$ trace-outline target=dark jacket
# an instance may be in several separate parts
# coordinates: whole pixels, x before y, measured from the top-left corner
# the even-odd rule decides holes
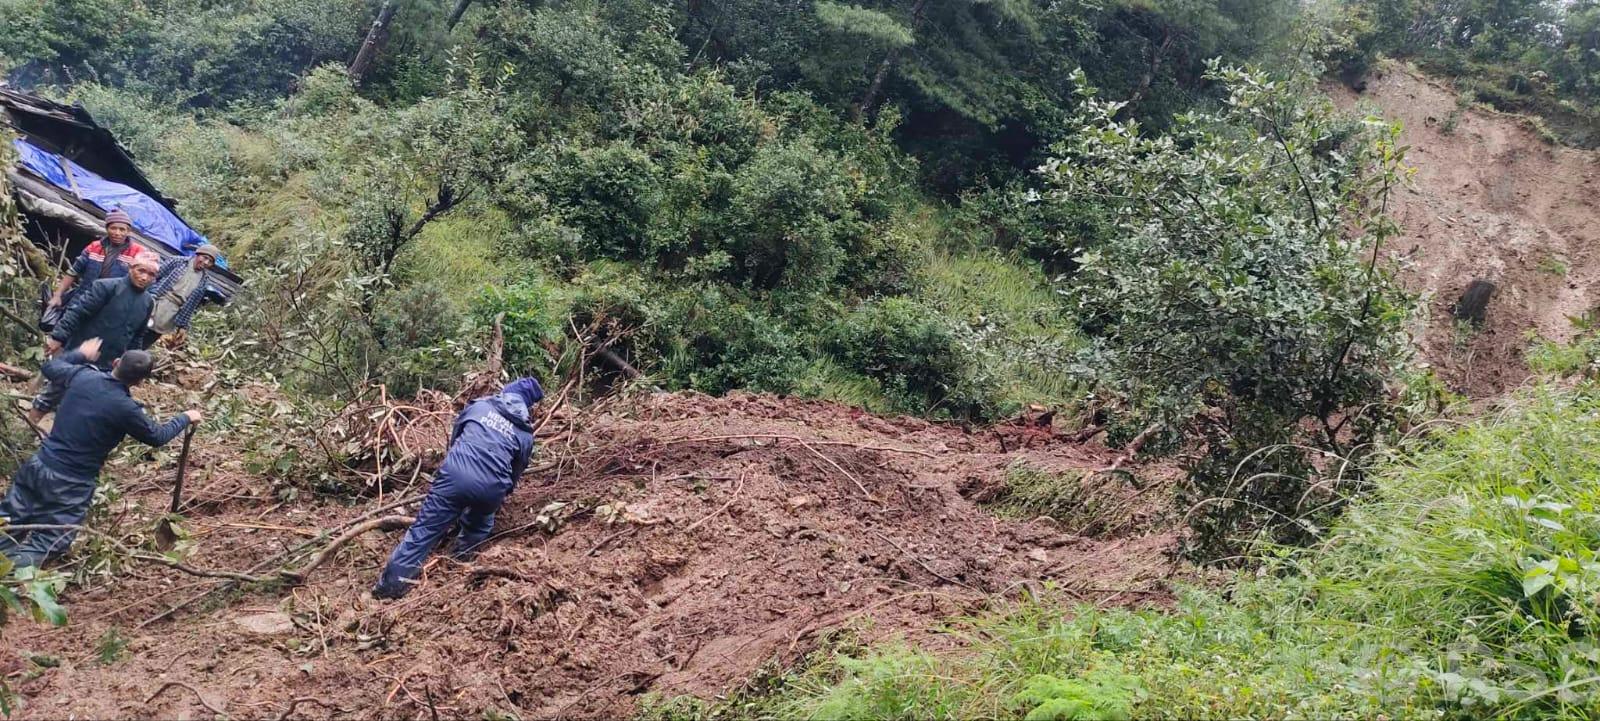
[[[150,446],[161,446],[172,440],[190,424],[187,415],[179,415],[158,426],[144,412],[142,406],[131,397],[127,386],[107,372],[89,365],[81,353],[73,349],[43,364],[42,372],[50,381],[67,385],[67,390],[59,407],[52,430],[41,446],[37,456],[48,468],[62,475],[91,481],[98,475],[109,453],[128,435]]]
[[[97,280],[76,297],[52,332],[51,337],[71,349],[92,338],[101,338],[103,343],[97,365],[106,369],[141,337],[147,323],[153,303],[148,293],[135,287],[130,279],[125,277]]]
[[[534,445],[533,429],[527,418],[527,409],[521,399],[514,396],[502,395],[474,400],[460,413],[454,424],[449,450],[435,481],[491,488],[503,488],[507,494],[513,489],[530,459]]]

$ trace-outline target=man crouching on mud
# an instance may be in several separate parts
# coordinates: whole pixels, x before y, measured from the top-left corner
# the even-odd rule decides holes
[[[522,378],[506,386],[500,395],[478,399],[468,404],[454,422],[448,452],[428,491],[415,520],[390,557],[372,593],[375,598],[396,599],[406,595],[417,582],[424,560],[453,525],[459,526],[460,534],[452,553],[457,560],[470,561],[492,531],[495,514],[514,487],[531,458],[534,441],[529,409],[543,398],[542,388],[534,378]]]

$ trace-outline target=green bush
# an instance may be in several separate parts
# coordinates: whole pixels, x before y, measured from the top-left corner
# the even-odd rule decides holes
[[[727,208],[716,232],[735,261],[729,270],[729,279],[757,290],[787,289],[822,290],[832,283],[844,263],[846,250],[859,235],[869,231],[854,203],[861,193],[857,184],[845,171],[844,159],[803,140],[765,145],[734,176]]]
[[[530,371],[546,379],[554,369],[554,361],[550,349],[557,346],[566,335],[567,304],[554,288],[536,279],[527,279],[508,286],[486,288],[473,305],[472,314],[481,327],[490,327],[496,318],[501,318],[504,343],[503,357],[507,367]]]
[[[646,154],[627,143],[612,143],[605,146],[573,149],[548,161],[538,183],[541,192],[548,194],[564,222],[582,232],[581,255],[587,260],[607,258],[614,259],[649,260],[655,256],[650,247],[651,223],[661,208],[663,191],[658,169]]]
[[[802,346],[779,318],[755,305],[737,299],[720,291],[707,289],[683,293],[674,298],[661,324],[663,347],[660,351],[666,376],[677,385],[711,393],[720,393],[739,388],[782,393],[792,391],[802,371],[804,359]]]
[[[908,298],[888,298],[863,304],[847,316],[833,331],[827,342],[828,351],[843,365],[877,381],[887,396],[903,410],[927,414],[938,412],[963,417],[982,414],[981,400],[970,386],[973,373],[970,354],[943,318]]]
[[[1136,125],[1116,119],[1118,104],[1096,100],[1086,88],[1084,126],[1044,169],[1058,199],[1097,197],[1120,232],[1076,257],[1080,268],[1065,287],[1085,334],[1091,337],[1071,367],[1111,401],[1116,414],[1167,439],[1200,436],[1205,454],[1189,464],[1189,480],[1177,499],[1192,527],[1190,553],[1199,560],[1238,559],[1259,533],[1277,542],[1309,543],[1348,495],[1360,490],[1361,457],[1392,428],[1383,384],[1409,351],[1401,330],[1411,302],[1385,265],[1369,260],[1396,231],[1383,198],[1405,178],[1396,126],[1352,136],[1348,122],[1308,85],[1308,75],[1277,81],[1257,72],[1214,66],[1210,76],[1227,87],[1230,99],[1214,112],[1179,116],[1170,136],[1147,137]],[[1316,478],[1325,453],[1340,457],[1350,477]]]

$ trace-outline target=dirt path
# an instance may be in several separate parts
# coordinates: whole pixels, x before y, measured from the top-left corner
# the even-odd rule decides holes
[[[1458,106],[1456,93],[1398,64],[1388,63],[1370,80],[1364,94],[1335,93],[1341,104],[1376,106],[1384,117],[1404,123],[1403,142],[1409,146],[1408,163],[1416,167],[1415,186],[1397,194],[1394,211],[1403,233],[1389,248],[1407,265],[1403,276],[1409,287],[1423,294],[1427,313],[1416,334],[1424,356],[1453,388],[1474,398],[1494,397],[1522,384],[1529,376],[1524,358],[1531,332],[1550,339],[1570,339],[1574,328],[1568,319],[1594,310],[1600,297],[1600,154],[1546,144],[1524,120],[1511,116]],[[1452,306],[1469,283],[1479,278],[1497,284],[1484,326],[1476,331],[1453,323]]]
[[[882,419],[836,405],[761,396],[656,395],[620,415],[594,417],[576,438],[576,471],[527,482],[510,501],[497,527],[521,530],[499,541],[472,568],[441,560],[428,567],[425,584],[402,602],[374,602],[365,593],[399,532],[367,534],[301,587],[236,594],[140,629],[138,623],[202,587],[196,579],[152,567],[69,597],[73,622],[62,630],[19,623],[7,631],[7,644],[28,658],[12,681],[26,701],[19,717],[210,717],[206,703],[234,718],[277,718],[296,697],[295,717],[428,718],[430,705],[443,717],[616,717],[632,711],[641,693],[714,695],[740,685],[771,663],[791,663],[832,630],[850,629],[866,638],[922,634],[941,620],[1049,580],[1093,602],[1163,603],[1172,536],[1079,537],[1044,520],[1005,520],[974,503],[1003,485],[1007,466],[1018,461],[1052,470],[1100,469],[1115,457],[1102,447],[1069,445],[1046,430],[1014,428],[975,433],[907,418]],[[365,509],[327,505],[278,508],[263,484],[244,478],[223,494],[196,497],[194,564],[241,569]],[[165,492],[154,487],[127,500],[125,527],[141,528]],[[228,449],[208,438],[198,456],[213,466],[194,487],[227,472]],[[95,659],[95,648],[113,630],[129,644],[125,657],[106,666]],[[1164,507],[1163,487],[1108,489],[1152,510]],[[572,517],[549,534],[533,526],[540,510],[557,501],[573,504],[547,514]],[[171,473],[147,464],[122,483],[132,489]]]

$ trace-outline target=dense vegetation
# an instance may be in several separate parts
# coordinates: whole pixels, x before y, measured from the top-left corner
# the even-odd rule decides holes
[[[1337,113],[1315,88],[1329,69],[1354,82],[1380,53],[1412,57],[1455,76],[1471,100],[1540,113],[1564,139],[1587,144],[1595,115],[1599,11],[1585,3],[1201,2],[602,0],[0,0],[0,54],[12,82],[82,104],[110,128],[248,278],[249,290],[228,310],[203,314],[192,344],[227,379],[277,382],[299,406],[256,427],[225,412],[216,421],[240,436],[250,467],[274,476],[325,480],[339,450],[307,450],[308,438],[342,402],[454,385],[498,325],[511,370],[583,381],[580,400],[639,374],[661,387],[793,393],[961,422],[1002,420],[1032,402],[1059,408],[1133,452],[1181,455],[1189,476],[1176,495],[1196,560],[1267,565],[1226,593],[1192,591],[1175,613],[1062,612],[1051,598],[964,626],[972,649],[955,659],[908,649],[842,649],[765,696],[715,710],[863,718],[1026,714],[1030,717],[1467,714],[1485,705],[1509,715],[1588,714],[1596,663],[1584,635],[1593,620],[1586,418],[1594,403],[1589,391],[1531,396],[1520,415],[1392,449],[1407,410],[1390,392],[1407,359],[1400,331],[1410,304],[1374,251],[1394,232],[1385,201],[1407,172],[1393,126]],[[8,358],[28,350],[32,267],[7,253]],[[390,17],[370,67],[348,67],[377,17]],[[8,587],[35,594],[45,615],[55,579],[14,579]],[[5,438],[12,464],[26,445],[12,422]]]
[[[1532,115],[1551,140],[1595,148],[1600,142],[1595,129],[1600,118],[1600,5],[1588,1],[1560,2],[1553,0],[1447,0],[1438,2],[1417,0],[1357,0],[1350,4],[1340,23],[1351,40],[1351,52],[1343,68],[1347,81],[1357,81],[1376,53],[1411,58],[1436,73],[1456,80],[1463,104],[1482,104],[1505,111]]]

